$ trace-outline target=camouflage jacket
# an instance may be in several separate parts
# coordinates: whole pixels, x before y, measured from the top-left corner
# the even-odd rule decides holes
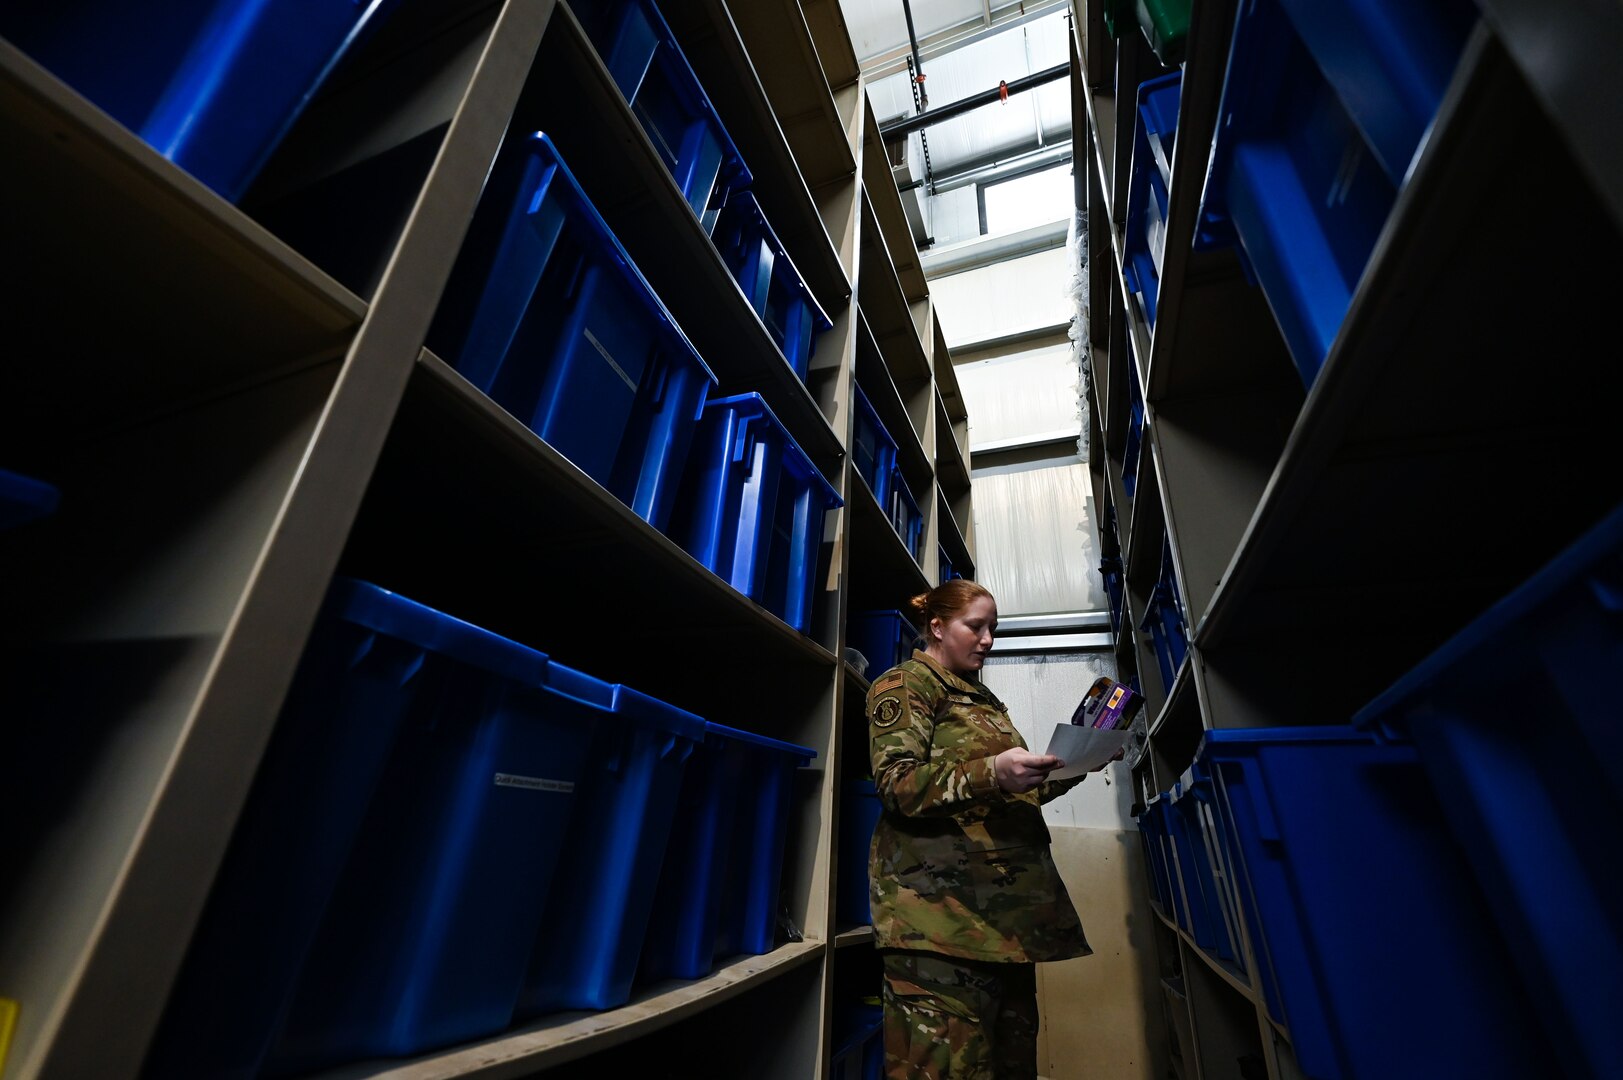
[[[874,681],[867,698],[871,765],[883,811],[870,848],[870,899],[877,946],[924,950],[968,959],[1002,961],[1049,961],[1090,954],[1082,927],[1050,854],[1050,837],[1039,805],[1073,787],[1081,779],[1048,782],[1025,794],[1006,793],[996,782],[992,761],[1002,751],[1025,744],[1000,701],[984,686],[953,675],[922,651],[918,651]]]

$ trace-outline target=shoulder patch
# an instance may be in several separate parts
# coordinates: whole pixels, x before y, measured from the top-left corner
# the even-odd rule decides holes
[[[874,707],[874,725],[882,728],[891,726],[899,720],[903,712],[902,702],[896,696],[887,696],[877,700]]]
[[[905,677],[903,671],[896,669],[892,669],[872,684],[870,693],[874,695],[882,694],[887,691],[904,685]]]

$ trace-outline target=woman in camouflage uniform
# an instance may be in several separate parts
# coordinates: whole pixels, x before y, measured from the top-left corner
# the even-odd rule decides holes
[[[875,680],[867,698],[871,765],[883,811],[870,851],[870,890],[875,939],[884,963],[884,1032],[887,1078],[1035,1078],[1037,1019],[1035,963],[1086,955],[1091,951],[1050,853],[1050,838],[1039,807],[1081,780],[1046,781],[1047,773],[1063,764],[1058,758],[1029,752],[1000,701],[978,681],[996,626],[996,603],[984,586],[956,578],[909,601],[925,647]]]

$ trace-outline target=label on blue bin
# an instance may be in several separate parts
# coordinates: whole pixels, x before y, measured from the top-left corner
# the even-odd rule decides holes
[[[494,777],[495,786],[515,787],[532,790],[566,793],[572,793],[575,788],[574,782],[524,776],[514,774],[496,773]]]

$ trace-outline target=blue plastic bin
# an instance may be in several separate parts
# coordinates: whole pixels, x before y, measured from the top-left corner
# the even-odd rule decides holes
[[[1169,694],[1187,652],[1187,623],[1177,585],[1169,538],[1164,538],[1161,565],[1157,583],[1152,589],[1140,627],[1150,634],[1164,691]]]
[[[681,512],[673,519],[670,534],[699,562],[790,625],[803,632],[809,627],[818,550],[821,545],[825,512],[844,504],[758,394],[750,393],[707,403],[682,489]]]
[[[846,926],[866,926],[872,923],[870,900],[869,859],[873,833],[883,812],[872,778],[846,782],[842,795],[838,857],[838,881],[836,895],[836,918],[839,924]]]
[[[1137,818],[1150,876],[1151,897],[1166,917],[1177,921],[1179,912],[1175,882],[1171,872],[1172,866],[1168,853],[1170,841],[1168,820],[1169,792],[1164,792],[1148,799]]]
[[[179,976],[144,1075],[157,1078],[255,1077],[271,1047],[353,850],[377,842],[380,823],[367,815],[401,731],[417,733],[502,703],[506,687],[540,680],[547,657],[368,583],[338,577],[332,587],[311,636]],[[401,918],[405,898],[373,896],[378,919]],[[386,996],[394,963],[366,973],[369,991]]]
[[[893,528],[916,563],[921,557],[924,532],[924,522],[922,513],[912,493],[899,468],[892,470],[889,515]]]
[[[734,192],[720,212],[713,237],[718,251],[792,370],[804,382],[807,378],[810,358],[815,352],[815,337],[833,326],[798,272],[788,254],[772,230],[752,192]]]
[[[881,1005],[853,1004],[840,1007],[836,1015],[832,1067],[829,1075],[834,1080],[882,1080],[884,1070],[883,1009]]]
[[[1224,882],[1221,846],[1215,846],[1214,823],[1211,815],[1215,797],[1215,782],[1203,764],[1195,764],[1183,774],[1169,800],[1167,819],[1177,852],[1181,886],[1185,901],[1186,927],[1198,946],[1224,960],[1234,962],[1240,954],[1236,929],[1220,889]]]
[[[1478,13],[1471,0],[1333,0],[1262,0],[1242,7],[1236,19],[1196,246],[1211,247],[1238,243],[1251,276],[1261,285],[1305,384],[1312,384],[1328,353],[1411,162],[1435,113]]]
[[[740,953],[762,954],[774,948],[782,862],[788,834],[791,798],[796,770],[816,758],[815,750],[707,722],[704,737],[686,764],[669,849],[665,856],[636,980],[697,979],[710,973],[716,960]]]
[[[938,558],[939,584],[952,580],[964,577],[954,566],[944,546],[938,545]]]
[[[621,92],[708,235],[714,229],[720,209],[732,192],[749,186],[751,175],[657,6],[650,0],[581,0],[572,6]]]
[[[893,609],[855,612],[848,622],[848,643],[857,648],[869,662],[865,677],[873,680],[892,667],[911,656],[914,645],[919,639],[919,630],[905,613]]]
[[[1124,251],[1124,276],[1129,292],[1138,297],[1146,323],[1154,329],[1159,279],[1162,271],[1173,150],[1181,91],[1182,70],[1144,82],[1138,89],[1133,155],[1131,162]]]
[[[896,466],[897,444],[882,423],[868,398],[859,386],[853,386],[855,404],[851,456],[859,474],[867,485],[881,508],[890,506],[890,487]]]
[[[539,132],[498,156],[430,333],[430,345],[462,374],[657,529],[664,529],[698,418],[716,380],[578,185],[546,135]]]
[[[1519,944],[1509,960],[1529,989],[1553,1043],[1563,1051],[1567,1075],[1605,1075],[1623,1058],[1623,1032],[1612,1006],[1623,997],[1623,900],[1613,836],[1623,802],[1623,782],[1615,768],[1623,758],[1623,727],[1615,676],[1623,667],[1623,510],[1619,508],[1355,715],[1354,724],[1393,740],[1412,740],[1443,800],[1450,824],[1506,938]]]
[[[608,1009],[627,1002],[646,935],[683,781],[686,761],[705,736],[705,722],[699,717],[624,686],[611,686],[609,706],[616,716],[597,726],[580,783],[554,886],[543,909],[517,1011],[521,1018],[562,1009]]]
[[[1123,491],[1126,498],[1131,499],[1135,497],[1143,434],[1145,407],[1140,389],[1136,367],[1129,358],[1128,368],[1129,406],[1128,424],[1122,458],[1122,475]]]
[[[0,532],[54,513],[60,501],[60,492],[55,486],[39,480],[0,468]]]
[[[1443,825],[1443,811],[1412,747],[1386,746],[1349,727],[1208,730],[1196,759],[1210,763],[1244,872],[1245,900],[1255,905],[1262,934],[1257,942],[1268,1010],[1286,1025],[1302,1074],[1317,1078],[1363,1077],[1522,1076],[1547,1074],[1552,1056],[1529,1017],[1531,1003],[1505,971],[1510,948],[1493,925],[1460,851]]]
[[[1119,556],[1107,556],[1101,559],[1099,569],[1108,601],[1112,632],[1119,630],[1123,612],[1124,588],[1122,561]]]
[[[285,1074],[361,1058],[409,1055],[498,1032],[510,1024],[544,903],[550,891],[595,727],[612,724],[613,687],[505,641],[511,665],[494,679],[447,694],[435,714],[403,726],[299,984],[299,988],[272,1056],[272,1072]]]
[[[118,3],[108,0],[62,3],[49,0],[23,0],[0,6],[0,33],[165,156],[228,200],[238,200],[337,61],[396,0],[187,0],[159,5]]]

